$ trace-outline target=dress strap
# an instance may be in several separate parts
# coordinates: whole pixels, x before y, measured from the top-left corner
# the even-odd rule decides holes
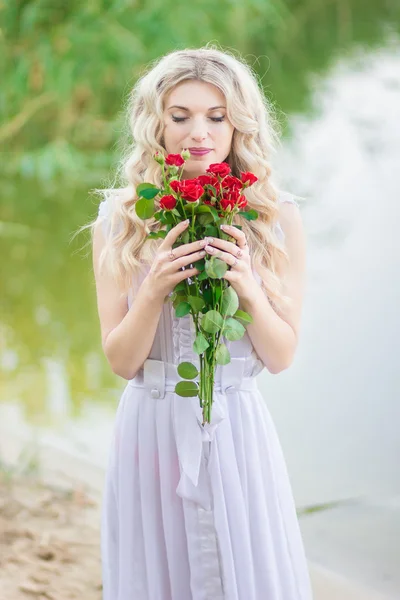
[[[108,235],[110,226],[110,208],[108,200],[104,200],[99,203],[98,209],[98,220],[101,221],[103,234],[106,236]]]
[[[280,191],[278,195],[278,201],[281,202],[288,202],[294,204],[299,207],[299,204],[296,199],[294,195],[288,192],[284,191]]]

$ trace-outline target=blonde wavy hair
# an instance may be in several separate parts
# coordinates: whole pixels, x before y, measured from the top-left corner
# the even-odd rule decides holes
[[[200,48],[174,51],[154,61],[139,78],[129,95],[126,113],[131,139],[123,155],[116,176],[124,185],[95,191],[100,194],[107,205],[108,216],[99,216],[87,227],[92,227],[92,234],[97,223],[107,217],[106,240],[100,259],[100,267],[106,264],[125,294],[131,292],[132,278],[147,264],[151,264],[159,246],[160,239],[144,241],[147,234],[160,228],[160,223],[155,219],[141,220],[135,213],[136,188],[143,180],[161,186],[161,169],[153,157],[155,150],[165,154],[163,143],[163,113],[165,96],[179,83],[189,80],[198,80],[212,84],[224,94],[227,106],[227,115],[234,128],[231,149],[226,161],[231,166],[232,174],[239,177],[241,171],[249,171],[257,175],[258,181],[246,191],[249,208],[254,208],[258,213],[258,219],[250,221],[236,215],[233,222],[241,225],[247,239],[252,257],[252,265],[261,278],[261,284],[273,305],[283,311],[291,299],[282,293],[283,282],[277,267],[279,260],[289,258],[274,226],[279,216],[278,193],[271,182],[271,170],[270,159],[278,139],[278,127],[273,108],[264,94],[256,73],[242,59],[208,44]]]

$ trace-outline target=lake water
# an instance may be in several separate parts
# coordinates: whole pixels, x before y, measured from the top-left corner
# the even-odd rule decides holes
[[[400,378],[398,364],[400,280],[400,255],[398,178],[400,169],[400,45],[394,42],[383,49],[357,53],[335,64],[328,73],[313,80],[309,114],[290,115],[290,134],[285,140],[275,164],[283,188],[306,197],[301,206],[308,239],[308,280],[300,344],[293,367],[277,376],[262,372],[258,381],[275,421],[288,464],[297,505],[302,506],[363,495],[396,495],[400,490],[399,459]],[[41,190],[24,180],[4,187],[4,222],[1,229],[3,301],[1,364],[2,372],[2,401],[0,405],[0,430],[25,435],[33,431],[42,441],[101,466],[105,463],[114,414],[123,382],[118,382],[102,356],[90,257],[78,251],[83,239],[70,243],[71,233],[96,212],[96,205],[84,189]]]

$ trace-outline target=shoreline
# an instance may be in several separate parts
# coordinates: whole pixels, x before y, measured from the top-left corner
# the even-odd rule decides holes
[[[70,600],[83,597],[87,600],[101,600],[100,525],[100,507],[105,470],[100,464],[96,464],[87,457],[78,453],[74,455],[34,440],[11,434],[3,430],[0,437],[0,497],[5,499],[0,502],[0,539],[6,539],[6,550],[0,547],[5,557],[3,563],[7,566],[0,575],[0,589],[9,590],[7,596],[16,600],[23,600],[32,595],[40,600]],[[389,596],[379,594],[308,559],[309,569],[315,600],[391,600]],[[49,559],[42,558],[41,553],[45,547],[48,551]],[[67,582],[63,582],[64,570],[68,570]],[[65,589],[66,596],[60,596],[60,589]],[[7,541],[11,541],[9,554],[7,547]],[[24,518],[20,521],[21,512]]]

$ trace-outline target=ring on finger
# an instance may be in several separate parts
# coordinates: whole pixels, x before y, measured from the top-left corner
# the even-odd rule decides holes
[[[238,262],[238,258],[236,257],[235,256],[235,261],[231,266],[232,268],[236,266]]]

